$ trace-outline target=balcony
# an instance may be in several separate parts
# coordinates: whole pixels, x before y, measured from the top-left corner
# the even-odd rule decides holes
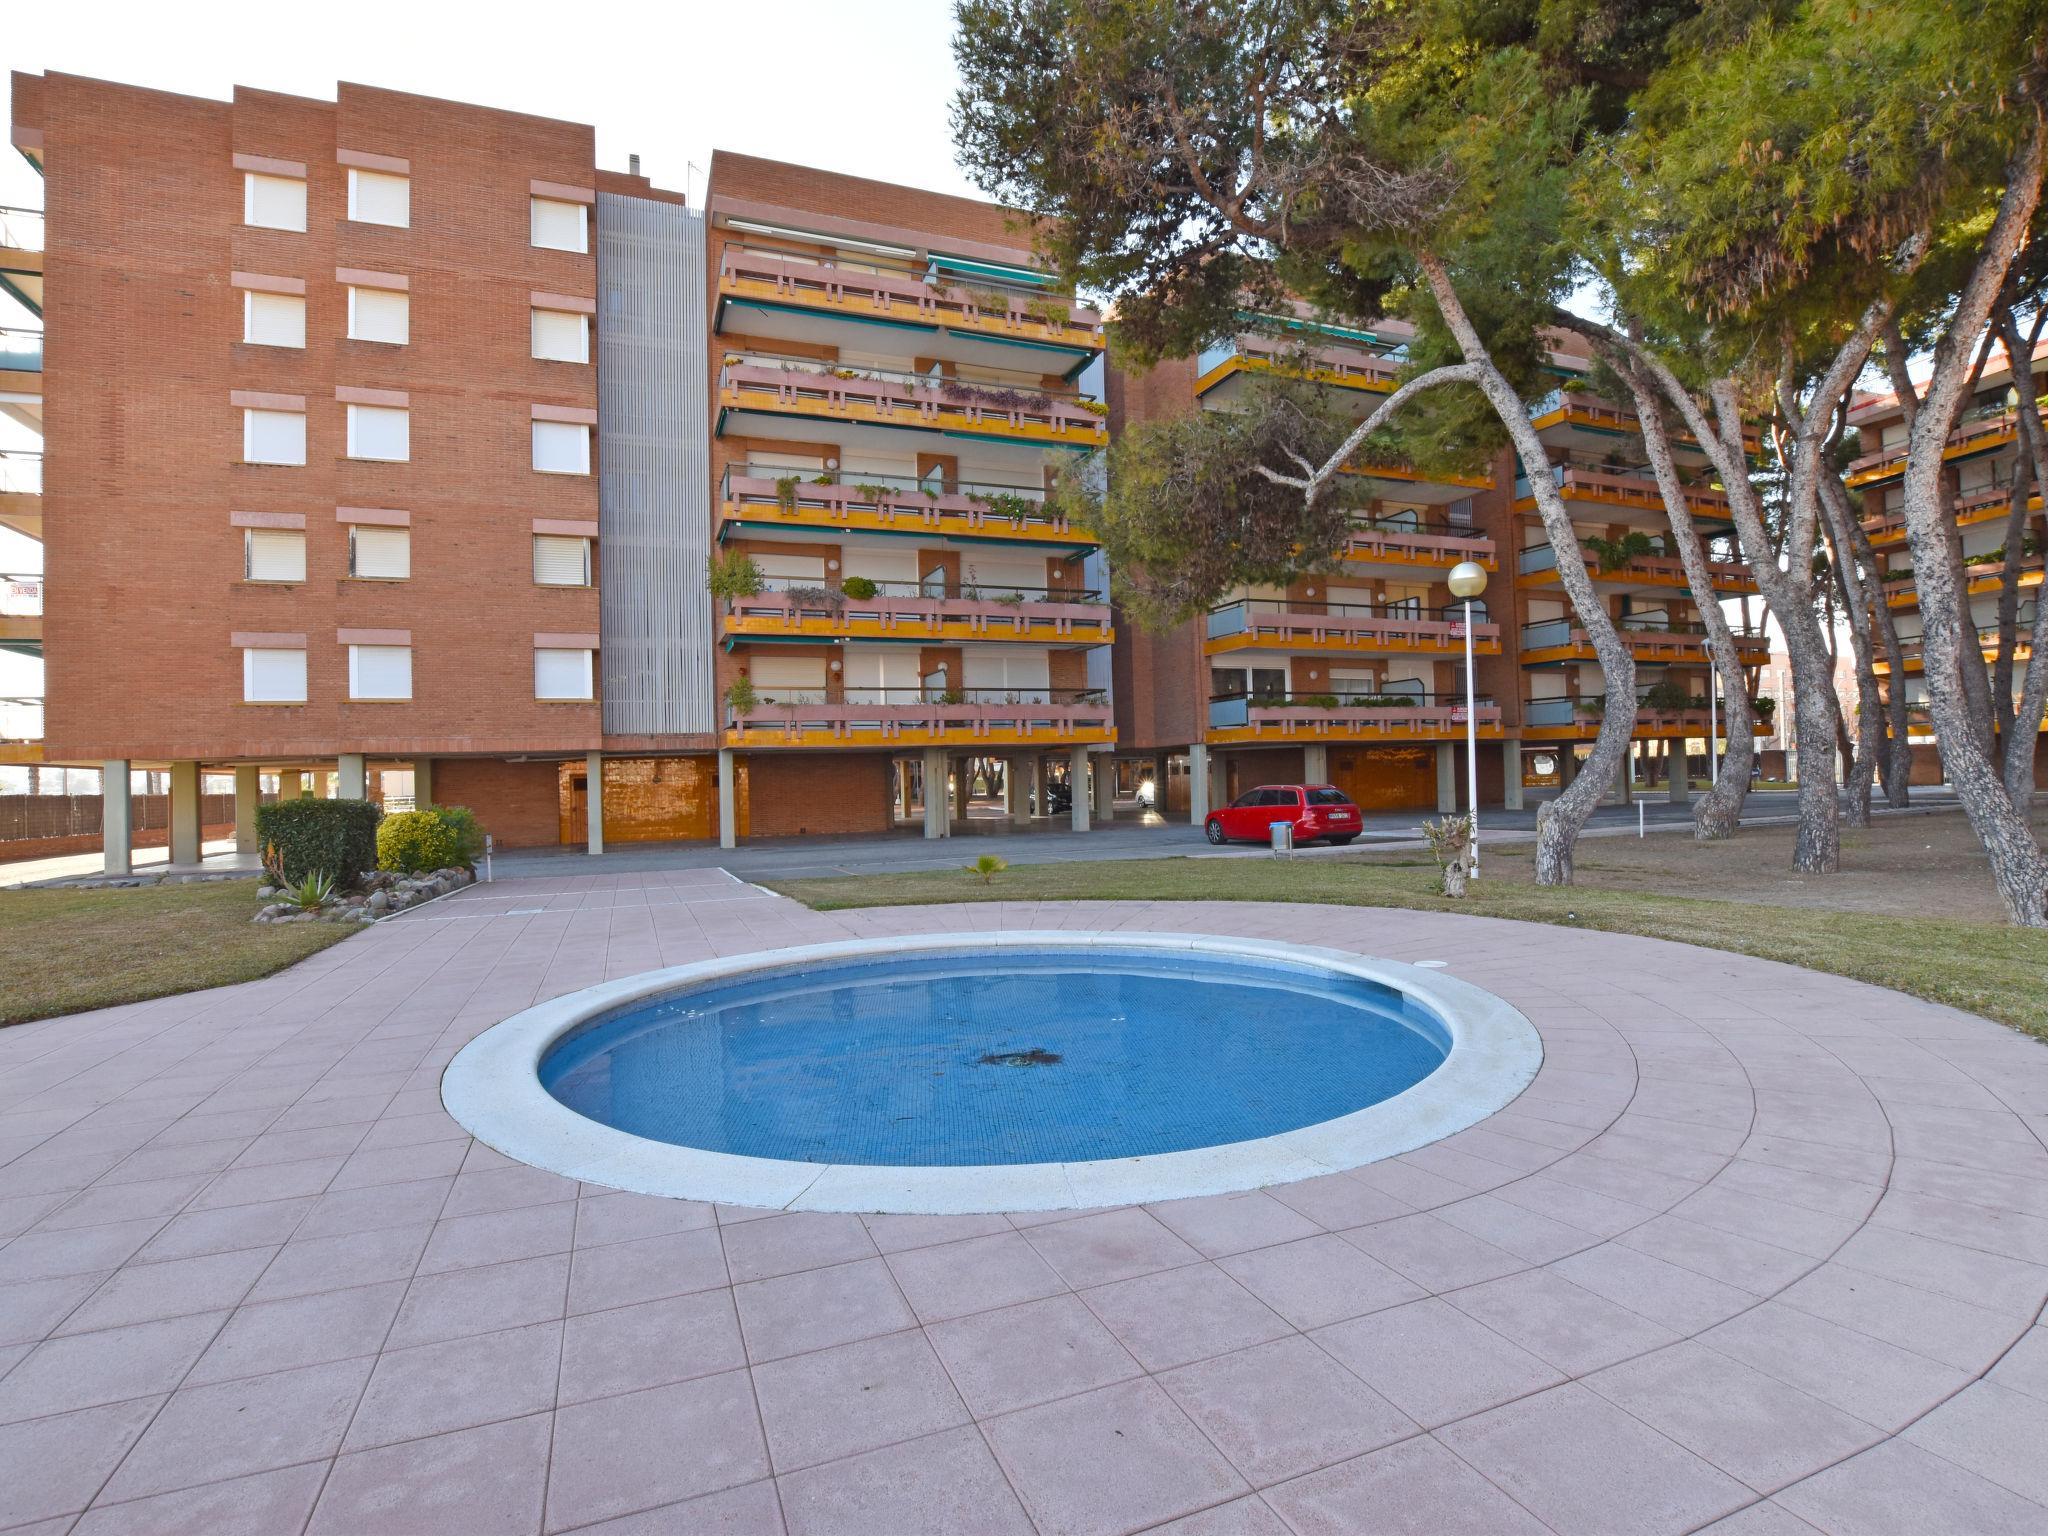
[[[1304,378],[1333,387],[1389,394],[1397,387],[1404,348],[1389,348],[1384,355],[1362,342],[1357,350],[1311,349],[1304,367],[1302,352],[1270,338],[1239,336],[1203,350],[1197,357],[1196,398],[1202,398],[1246,373],[1275,373]]]
[[[2018,606],[2015,622],[2014,660],[2023,662],[2031,660],[2031,633],[2035,612],[2034,604],[2029,603]],[[1904,670],[1907,674],[1924,670],[1924,636],[1900,636],[1900,652]],[[1977,638],[1983,660],[1987,663],[1996,661],[2000,648],[2000,628],[1996,623],[1977,627]],[[1889,657],[1881,642],[1873,637],[1873,671],[1879,676],[1888,675],[1891,669]]]
[[[1966,595],[1973,597],[1995,594],[2001,590],[2008,563],[2002,549],[1964,558],[1963,569]],[[1888,607],[1894,609],[1914,609],[1920,605],[1912,570],[1894,568],[1881,583]],[[2039,587],[2043,581],[2043,565],[2040,542],[2030,533],[2025,538],[2018,582],[2021,591]]]
[[[1996,407],[1974,409],[1950,432],[1943,454],[1944,461],[1970,457],[2012,443],[2017,435],[2017,413]],[[1904,440],[1851,460],[1844,483],[1852,489],[1880,482],[1902,473],[1910,449]]]
[[[1525,700],[1523,706],[1524,736],[1539,739],[1571,739],[1596,735],[1604,716],[1604,698],[1597,694],[1578,699],[1556,698]],[[1684,709],[1650,708],[1640,696],[1632,739],[1704,736],[1717,725],[1725,734],[1726,712],[1715,713],[1702,696],[1692,699]],[[1765,710],[1759,709],[1754,722],[1754,735],[1768,736],[1773,728]]]
[[[1579,465],[1552,465],[1552,478],[1567,503],[1589,504],[1598,507],[1619,507],[1665,517],[1664,501],[1653,477]],[[1683,498],[1695,517],[1724,522],[1731,518],[1726,492],[1708,486],[1687,486]],[[1536,504],[1528,476],[1519,474],[1515,482],[1515,511],[1535,511]]]
[[[729,709],[724,744],[735,748],[805,748],[958,746],[984,748],[1006,745],[1029,745],[1047,748],[1114,742],[1111,705],[1100,690],[1045,689],[1020,693],[983,689],[955,690],[935,697],[920,689],[850,688],[846,699],[831,701],[761,701],[742,713]]]
[[[11,207],[0,207],[0,286],[40,318],[43,310],[45,224],[42,211]]]
[[[1386,517],[1353,519],[1353,530],[1341,554],[1346,563],[1370,566],[1448,568],[1468,559],[1490,570],[1497,569],[1495,540],[1475,532],[1470,525],[1435,517],[1424,519],[1409,513]]]
[[[1640,421],[1635,413],[1587,392],[1571,389],[1554,390],[1529,407],[1533,426],[1539,432],[1578,430],[1591,438],[1640,437]],[[1669,434],[1674,450],[1700,452],[1697,440],[1689,431],[1675,429]],[[1761,451],[1760,432],[1754,427],[1744,427],[1744,451],[1752,453]]]
[[[1954,503],[1955,522],[1961,528],[1998,522],[2009,515],[2012,489],[2009,475],[2003,484],[1997,483],[1957,497]],[[1863,529],[1874,549],[1906,543],[1905,519],[1903,509],[1898,507],[1861,519]],[[2038,488],[2028,498],[2028,511],[2037,513],[2044,506]]]
[[[866,532],[1026,544],[1081,551],[1094,547],[1091,537],[1045,509],[1042,488],[957,481],[920,481],[912,476],[864,475],[845,483],[836,474],[812,479],[779,467],[738,464],[727,468],[721,490],[723,526],[745,531],[761,527],[787,527],[843,533]]]
[[[720,372],[718,433],[724,433],[726,414],[734,411],[945,434],[1087,451],[1107,443],[1106,412],[1068,388],[1052,389],[1033,383],[1012,387],[940,379],[930,375],[836,364],[766,353],[727,353]]]
[[[16,328],[0,328],[0,373],[14,372],[41,374],[43,365],[43,332],[38,329]]]
[[[37,540],[43,538],[42,453],[0,449],[0,526]]]
[[[1207,739],[1212,743],[1394,743],[1464,738],[1468,714],[1463,696],[1404,692],[1390,695],[1332,694],[1280,698],[1237,694],[1215,695],[1209,702]],[[1500,734],[1500,710],[1490,697],[1477,699],[1476,719],[1478,735],[1492,738]]]
[[[39,762],[42,757],[42,743],[45,735],[44,700],[41,696],[0,696],[0,763],[15,764]]]
[[[1704,624],[1644,617],[1622,617],[1616,625],[1621,641],[1637,661],[1706,664],[1709,660]],[[1598,661],[1589,636],[1574,618],[1560,618],[1523,625],[1520,638],[1520,659],[1525,665],[1564,661]],[[1770,638],[1763,631],[1735,630],[1735,646],[1743,656],[1760,662],[1769,656]]]
[[[0,645],[38,649],[43,636],[45,581],[41,574],[0,574]]]
[[[1665,587],[1688,591],[1692,589],[1681,560],[1671,555],[1631,555],[1618,565],[1605,564],[1598,550],[1586,548],[1584,562],[1588,576],[1597,583]],[[1521,550],[1516,566],[1523,586],[1542,587],[1558,584],[1556,551],[1547,543]],[[1709,560],[1706,567],[1713,591],[1740,594],[1757,592],[1754,574],[1744,562]]]
[[[878,582],[873,596],[854,597],[837,588],[791,587],[731,600],[721,626],[728,647],[752,639],[809,640],[824,643],[850,639],[882,639],[930,644],[983,641],[1038,643],[1066,647],[1108,644],[1115,639],[1110,608],[1099,592],[1080,588],[969,587],[954,595],[927,591],[916,583]]]
[[[1104,346],[1103,323],[1095,311],[1051,290],[987,279],[970,286],[938,283],[936,269],[929,274],[842,258],[826,258],[758,246],[728,243],[720,256],[719,299],[814,312],[866,322],[883,321],[1094,354]]]
[[[1327,654],[1462,654],[1466,638],[1461,606],[1430,612],[1416,606],[1296,602],[1283,600],[1245,599],[1218,606],[1208,614],[1205,653],[1214,654],[1246,650]],[[1493,655],[1499,652],[1499,626],[1488,621],[1471,625],[1474,654]]]

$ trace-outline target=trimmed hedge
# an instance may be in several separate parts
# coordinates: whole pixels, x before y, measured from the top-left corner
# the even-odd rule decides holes
[[[454,867],[472,867],[483,846],[483,833],[470,809],[458,806],[427,806],[413,811],[386,815],[375,835],[379,868],[408,874]]]
[[[330,874],[337,888],[352,886],[377,865],[377,828],[381,813],[378,806],[365,800],[298,798],[263,804],[257,808],[256,830],[267,866],[281,862],[283,878],[294,883],[315,872]]]

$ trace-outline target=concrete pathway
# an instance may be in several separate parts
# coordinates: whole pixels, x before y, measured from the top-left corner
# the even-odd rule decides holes
[[[554,877],[471,889],[363,933],[263,983],[0,1030],[0,1529],[44,1536],[612,1532],[973,1533],[1357,1536],[1361,1533],[2034,1533],[2048,1529],[2048,1051],[1988,1022],[1847,981],[1663,942],[1435,914],[1246,904],[1019,904],[815,914],[709,869],[654,876]],[[438,1074],[463,1042],[533,1000],[657,965],[831,938],[993,927],[1180,929],[1329,945],[1447,968],[1514,1001],[1544,1034],[1546,1064],[1517,1103],[1448,1141],[1353,1172],[1234,1197],[1043,1217],[905,1218],[776,1214],[617,1194],[514,1164],[470,1140],[439,1107]]]

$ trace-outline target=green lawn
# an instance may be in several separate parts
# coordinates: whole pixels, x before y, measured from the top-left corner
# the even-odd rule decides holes
[[[1267,900],[1457,912],[1648,936],[1737,952],[1852,977],[1992,1018],[2048,1041],[2048,934],[1980,922],[1699,899],[1639,891],[1538,887],[1509,878],[1483,880],[1466,901],[1449,901],[1436,892],[1436,870],[1426,861],[1157,859],[1015,866],[986,884],[962,870],[762,882],[821,911],[866,906],[1013,900]]]
[[[255,879],[113,890],[0,890],[0,1025],[256,979],[271,974],[345,937],[353,929],[329,923],[254,925]]]

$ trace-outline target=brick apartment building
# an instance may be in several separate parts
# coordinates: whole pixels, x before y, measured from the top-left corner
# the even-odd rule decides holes
[[[637,175],[597,169],[592,128],[344,83],[331,103],[240,88],[224,103],[61,75],[14,75],[12,140],[46,178],[40,238],[0,235],[0,282],[44,318],[38,357],[0,355],[0,410],[44,435],[41,483],[0,482],[0,519],[45,544],[38,613],[0,636],[45,658],[44,739],[0,748],[12,760],[103,769],[108,864],[124,868],[137,819],[121,787],[137,769],[165,777],[173,858],[197,858],[205,783],[233,775],[236,837],[248,848],[263,794],[378,794],[389,773],[410,774],[413,798],[470,805],[504,846],[957,829],[980,783],[980,821],[1045,819],[1062,779],[1080,830],[1149,778],[1161,810],[1196,818],[1262,781],[1331,780],[1374,808],[1452,808],[1464,797],[1464,622],[1443,581],[1466,558],[1495,574],[1475,613],[1480,799],[1519,805],[1525,787],[1564,783],[1597,724],[1600,669],[1570,618],[1532,501],[1510,454],[1482,473],[1431,478],[1399,464],[1359,465],[1369,500],[1336,573],[1243,593],[1169,635],[1118,625],[1100,552],[1043,504],[1054,475],[1132,421],[1236,406],[1249,378],[1312,351],[1314,373],[1362,414],[1395,383],[1407,335],[1259,316],[1203,356],[1134,376],[1105,369],[1103,316],[1053,288],[1018,217],[992,205],[720,151],[700,211]],[[1665,768],[1707,733],[1705,645],[1630,415],[1584,392],[1585,356],[1557,350],[1558,389],[1537,420],[1599,585],[1641,665],[1640,758]],[[1681,443],[1703,532],[1724,535],[1727,508]],[[1733,560],[1716,565],[1717,593],[1755,590]]]

